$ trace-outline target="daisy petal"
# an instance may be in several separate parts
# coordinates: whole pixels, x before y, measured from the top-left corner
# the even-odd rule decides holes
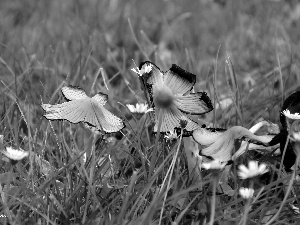
[[[152,109],[148,109],[148,105],[146,104],[140,103],[135,104],[137,105],[126,104],[127,107],[131,113],[146,113],[150,111],[152,111]]]
[[[188,95],[181,96],[177,96],[175,103],[180,110],[186,113],[197,115],[206,113],[214,109],[210,99],[207,95],[206,92],[199,92],[197,93],[192,93]]]
[[[104,94],[100,92],[99,93],[92,97],[92,99],[96,100],[99,104],[103,106],[104,105],[107,103],[108,99],[108,95]]]
[[[130,112],[134,113],[135,111],[136,113],[136,107],[135,106],[130,104],[126,104],[126,105]]]
[[[248,174],[246,173],[238,172],[238,175],[240,179],[247,179],[248,178]]]
[[[152,84],[150,85],[158,84],[162,84],[163,82],[163,74],[158,67],[154,64],[148,61],[141,63],[139,69],[143,71],[145,70],[145,73],[142,74],[142,76],[147,84]],[[150,69],[147,69],[151,67],[151,71]]]
[[[249,171],[253,171],[257,170],[258,166],[258,162],[256,161],[250,161],[248,164]]]
[[[165,75],[164,81],[167,86],[171,89],[174,94],[184,94],[192,89],[196,81],[196,75],[193,74],[184,70],[178,66],[174,64],[173,64],[169,71],[166,72]]]
[[[72,86],[70,85],[71,86],[66,86],[62,88],[62,92],[66,99],[71,100],[75,100],[88,98],[88,97],[84,91],[84,90],[79,87]]]
[[[249,171],[249,169],[244,165],[239,165],[238,167],[240,171],[237,171],[243,173],[248,173]]]
[[[239,177],[242,179],[246,179],[248,178],[249,170],[245,165],[239,165],[238,169],[239,168],[238,172],[237,172]]]
[[[262,174],[268,172],[268,168],[267,170],[266,164],[260,164],[258,168],[258,173]]]
[[[260,175],[268,171],[267,167],[266,169],[266,164],[260,164],[258,167],[258,162],[256,161],[250,161],[248,164],[248,168],[243,165],[239,165],[239,167],[238,174],[241,179],[245,179],[252,178],[256,176]]]

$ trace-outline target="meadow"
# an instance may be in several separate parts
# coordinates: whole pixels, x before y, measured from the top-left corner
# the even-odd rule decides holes
[[[197,159],[188,157],[187,149],[197,155],[202,147],[191,137],[183,137],[183,127],[173,139],[165,133],[154,132],[155,120],[154,112],[132,113],[126,104],[149,103],[150,99],[139,75],[130,70],[149,60],[163,71],[169,70],[174,63],[197,77],[192,92],[206,92],[212,102],[213,110],[201,115],[190,115],[201,126],[229,129],[234,126],[241,126],[248,129],[265,120],[267,125],[256,131],[257,135],[277,134],[281,128],[280,111],[285,99],[300,88],[300,4],[295,0],[288,1],[278,0],[227,0],[151,0],[66,0],[62,1],[28,0],[1,0],[0,5],[0,136],[1,153],[8,147],[25,150],[30,155],[19,161],[12,161],[0,153],[0,224],[87,224],[200,224],[222,225],[237,224],[300,224],[299,180],[297,164],[293,171],[285,170],[280,154],[271,154],[268,148],[258,151],[247,151],[234,159],[231,165],[222,165],[222,169],[206,170]],[[96,132],[79,123],[74,124],[64,120],[48,120],[41,105],[66,102],[62,93],[62,88],[69,85],[81,87],[90,98],[100,92],[109,96],[105,108],[123,120],[126,126],[118,132]],[[251,179],[241,179],[239,175],[239,164],[247,165],[251,159],[267,166],[268,171]],[[243,186],[255,189],[252,197],[246,199],[238,192]],[[234,140],[233,154],[243,145],[242,140]]]

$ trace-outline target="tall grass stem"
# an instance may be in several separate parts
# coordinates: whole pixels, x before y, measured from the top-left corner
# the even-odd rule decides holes
[[[218,177],[214,176],[213,175],[212,190],[212,195],[211,204],[210,219],[209,225],[213,225],[214,221],[215,214],[216,202],[216,188],[218,181]]]

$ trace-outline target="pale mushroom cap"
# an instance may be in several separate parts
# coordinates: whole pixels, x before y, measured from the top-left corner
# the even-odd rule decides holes
[[[106,109],[104,106],[108,100],[108,96],[100,92],[92,97],[88,97],[85,93],[84,90],[78,87],[70,86],[66,86],[62,88],[63,95],[70,101],[59,104],[54,105],[46,104],[42,104],[42,108],[46,111],[45,117],[49,120],[67,120],[72,123],[79,123],[81,122],[89,124],[91,126],[96,128],[96,130],[103,130],[108,133],[116,132],[122,129],[125,125],[122,119],[116,116]]]
[[[200,126],[195,122],[188,118],[188,114],[195,115],[205,114],[213,109],[210,99],[205,92],[191,93],[191,91],[196,82],[196,75],[186,71],[174,64],[172,66],[168,71],[162,72],[157,66],[150,62],[147,61],[142,63],[139,67],[138,73],[142,73],[143,82],[147,84],[148,92],[151,100],[155,107],[155,123],[154,131],[156,132],[158,128],[158,122],[159,120],[158,115],[160,114],[162,118],[161,123],[160,132],[167,132],[176,128],[180,128],[180,121],[181,117],[186,116],[187,118],[187,123],[184,129],[190,131],[197,129]]]

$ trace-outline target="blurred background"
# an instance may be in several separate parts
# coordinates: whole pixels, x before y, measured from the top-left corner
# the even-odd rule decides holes
[[[137,76],[129,70],[145,60],[151,60],[165,71],[174,63],[197,75],[196,91],[207,91],[215,103],[217,124],[224,127],[237,123],[248,126],[261,117],[278,122],[280,109],[283,99],[299,87],[300,2],[296,1],[270,0],[227,0],[166,0],[162,1],[158,0],[104,0],[100,1],[92,0],[27,0],[0,0],[0,83],[2,102],[7,98],[11,100],[17,100],[33,109],[31,118],[34,124],[35,114],[41,115],[40,103],[53,101],[58,98],[51,98],[63,81],[73,85],[78,85],[89,91],[96,78],[95,86],[90,94],[100,91],[108,93],[111,100],[111,105],[120,109],[119,101],[124,104],[144,101]],[[225,69],[225,60],[230,57],[236,76],[234,80]],[[231,116],[236,114],[234,101],[239,102],[243,116],[236,120]],[[110,92],[105,89],[103,79],[106,76]],[[105,70],[105,76],[96,73],[101,66]],[[208,115],[208,120],[212,120],[212,115]]]

